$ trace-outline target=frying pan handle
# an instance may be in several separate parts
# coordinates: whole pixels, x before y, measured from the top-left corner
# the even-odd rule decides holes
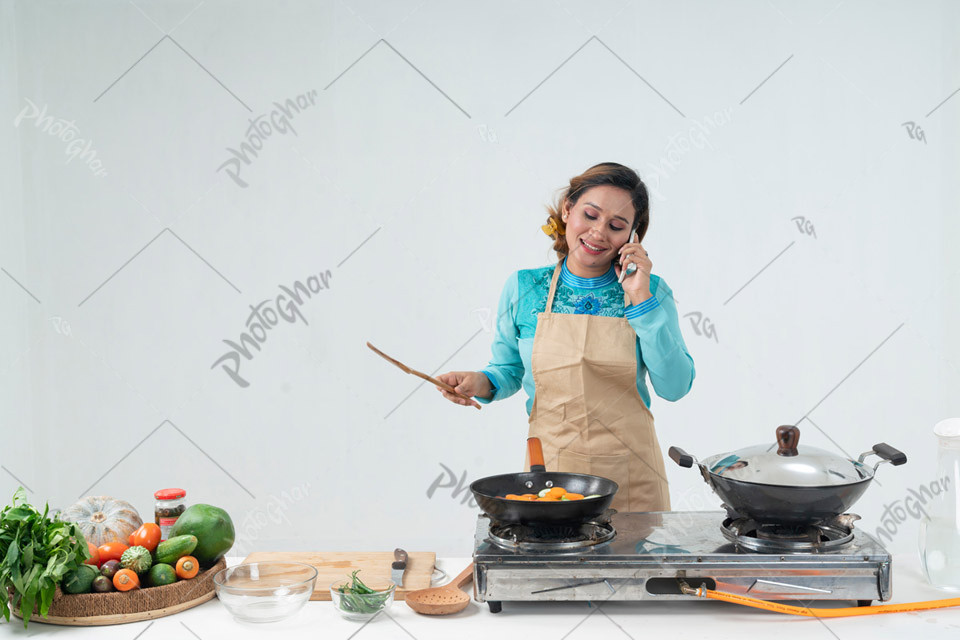
[[[694,458],[679,447],[671,446],[668,451],[669,457],[682,467],[689,468],[693,466],[694,462]]]
[[[858,459],[861,464],[865,458],[870,455],[876,455],[883,459],[874,465],[875,472],[879,465],[885,462],[889,462],[895,466],[901,465],[907,462],[907,457],[904,453],[893,447],[885,443],[879,443],[874,445],[871,451],[863,452]]]
[[[778,447],[777,455],[785,457],[792,457],[798,455],[797,446],[799,442],[800,432],[798,428],[794,425],[780,425],[776,431],[776,436]]]
[[[529,437],[527,440],[530,469],[531,472],[545,472],[545,464],[541,441],[536,437]]]

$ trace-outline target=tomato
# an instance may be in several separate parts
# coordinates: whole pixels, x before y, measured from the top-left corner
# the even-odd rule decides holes
[[[123,592],[138,588],[140,587],[139,578],[135,572],[129,569],[120,569],[114,576],[113,581],[114,587],[119,591]]]
[[[195,577],[199,571],[199,564],[195,557],[189,556],[183,556],[177,560],[175,570],[177,576],[181,579],[189,579]]]
[[[125,551],[130,547],[120,542],[112,542],[99,546],[99,559],[101,564],[109,560],[116,560],[119,562],[124,551]]]
[[[145,523],[132,534],[131,538],[133,542],[133,546],[140,546],[145,547],[149,552],[153,553],[161,540],[161,529],[157,524],[150,522]]]
[[[96,567],[100,567],[100,558],[99,549],[92,543],[88,541],[88,550],[92,558],[87,559],[83,564],[88,564]]]

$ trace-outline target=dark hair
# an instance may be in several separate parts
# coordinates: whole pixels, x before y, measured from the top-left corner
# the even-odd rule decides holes
[[[592,187],[604,185],[608,185],[624,189],[630,194],[635,213],[634,221],[631,227],[631,239],[633,231],[637,232],[640,241],[642,241],[649,226],[649,201],[647,189],[637,173],[628,167],[617,163],[608,162],[594,165],[581,174],[570,179],[569,186],[562,191],[555,204],[546,206],[549,216],[547,222],[549,226],[552,220],[559,232],[550,236],[554,239],[553,248],[561,258],[567,255],[569,251],[564,232],[565,225],[562,219],[563,205],[568,202],[570,206],[575,205],[582,194]]]

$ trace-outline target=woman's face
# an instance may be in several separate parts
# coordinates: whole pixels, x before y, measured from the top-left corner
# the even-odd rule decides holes
[[[575,205],[565,205],[563,217],[566,227],[565,233],[569,251],[568,258],[582,266],[584,271],[605,272],[616,257],[621,246],[630,240],[630,233],[635,214],[629,192],[623,189],[607,185],[592,187],[581,194]]]

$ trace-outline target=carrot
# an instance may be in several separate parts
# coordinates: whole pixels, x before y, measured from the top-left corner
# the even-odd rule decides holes
[[[199,564],[195,557],[189,556],[183,556],[177,560],[175,570],[177,576],[181,579],[190,579],[195,577],[199,571]]]
[[[119,591],[123,592],[138,588],[140,587],[138,575],[130,569],[121,569],[115,573],[113,580],[114,587]]]

